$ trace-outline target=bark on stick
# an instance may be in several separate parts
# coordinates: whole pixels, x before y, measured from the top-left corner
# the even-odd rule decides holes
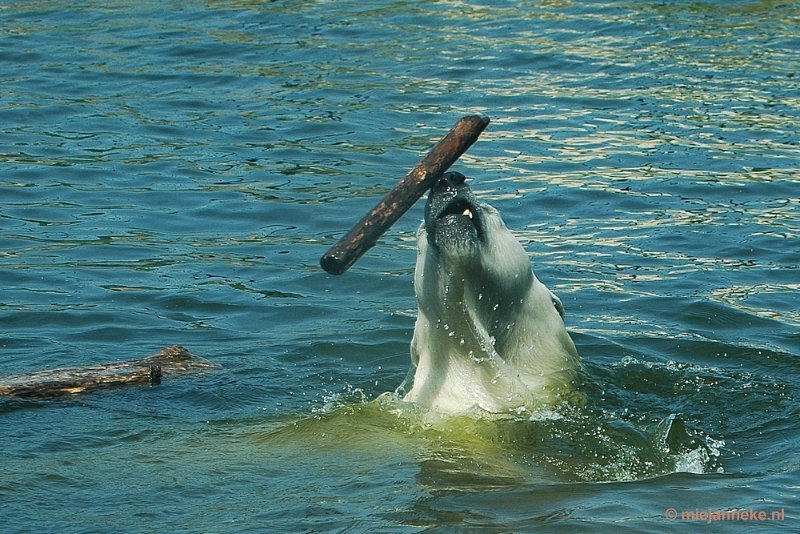
[[[342,274],[354,264],[364,253],[375,245],[377,241],[447,170],[476,140],[490,122],[488,118],[474,115],[461,118],[451,130],[380,202],[339,241],[321,257],[320,264],[328,273],[336,275]]]

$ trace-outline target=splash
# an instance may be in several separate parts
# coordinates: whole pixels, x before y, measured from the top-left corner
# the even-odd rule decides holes
[[[446,480],[449,489],[473,487],[481,481],[494,485],[516,484],[533,480],[587,481],[596,482],[639,480],[678,472],[700,473],[721,472],[720,452],[725,443],[688,426],[679,414],[671,414],[657,424],[635,424],[610,412],[567,403],[544,410],[518,410],[504,414],[489,413],[479,409],[457,416],[443,416],[403,401],[397,393],[385,393],[370,402],[357,387],[330,397],[309,415],[282,428],[273,429],[269,441],[285,443],[298,450],[305,447],[318,451],[324,444],[326,449],[346,443],[348,454],[359,448],[361,454],[378,454],[389,446],[398,455],[417,462],[424,473],[425,485],[437,487],[436,480]]]

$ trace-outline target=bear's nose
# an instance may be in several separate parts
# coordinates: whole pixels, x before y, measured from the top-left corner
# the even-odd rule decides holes
[[[451,188],[455,188],[465,182],[466,176],[461,173],[457,172],[446,172],[439,181],[439,186],[446,189]]]

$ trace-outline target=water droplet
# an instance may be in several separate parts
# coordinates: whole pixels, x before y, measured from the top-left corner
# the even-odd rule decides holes
[[[474,352],[475,351],[470,350],[468,353],[470,360],[477,364],[481,364],[489,360],[489,358],[476,356]]]

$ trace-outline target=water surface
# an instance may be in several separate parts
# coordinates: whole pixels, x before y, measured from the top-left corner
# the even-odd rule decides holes
[[[219,369],[150,387],[119,389],[52,402],[7,399],[0,401],[0,495],[6,532],[326,532],[573,531],[658,532],[694,527],[680,512],[700,510],[785,510],[784,519],[765,524],[726,522],[717,530],[793,529],[798,520],[799,271],[800,197],[798,187],[800,7],[783,2],[449,2],[141,1],[3,3],[0,18],[0,374],[145,357],[175,343],[219,364]],[[320,271],[318,258],[464,114],[489,115],[491,126],[454,168],[468,175],[479,198],[495,205],[528,251],[538,277],[565,302],[569,330],[586,364],[580,392],[585,400],[545,413],[434,422],[390,396],[407,372],[415,313],[412,280],[420,202],[349,273],[337,278]]]

